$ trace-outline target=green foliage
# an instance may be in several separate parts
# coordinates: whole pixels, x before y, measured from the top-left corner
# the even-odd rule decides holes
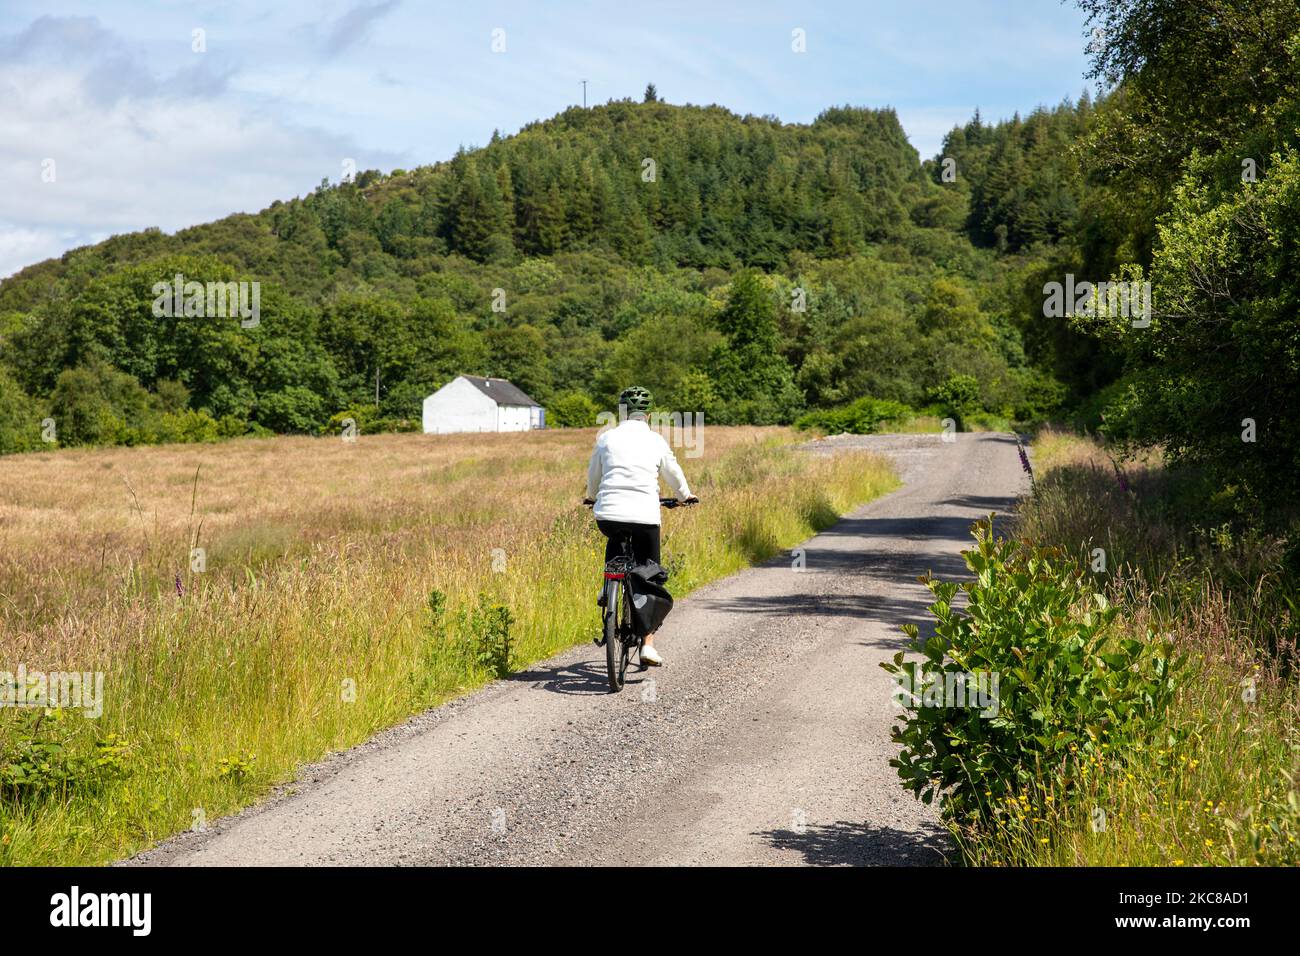
[[[487,594],[480,594],[477,605],[461,613],[460,631],[468,637],[470,653],[475,665],[498,678],[508,677],[513,664],[513,648],[511,630],[515,618],[506,605],[492,602]]]
[[[569,391],[556,396],[547,408],[547,424],[559,427],[569,427],[584,428],[594,426],[600,409],[585,393],[577,391]]]
[[[101,736],[92,732],[79,712],[60,709],[18,710],[5,718],[6,726],[0,745],[0,800],[26,805],[48,798],[66,799],[74,794],[92,794],[131,773],[129,744],[113,733]]]
[[[715,418],[724,423],[774,424],[791,422],[803,402],[794,382],[793,371],[781,351],[772,292],[762,278],[751,272],[743,272],[733,280],[726,305],[718,315],[717,324],[727,341],[715,346],[711,364],[713,385],[720,402]]]
[[[93,361],[79,367],[63,371],[58,377],[50,397],[51,414],[56,423],[58,440],[63,445],[136,444],[145,435],[151,410],[149,395],[133,376],[116,370],[102,361]]]
[[[911,408],[898,402],[863,397],[847,405],[836,408],[811,411],[799,417],[795,424],[800,429],[814,429],[830,434],[850,433],[855,434],[869,434],[883,430],[882,426],[901,423],[915,414]]]
[[[290,386],[282,390],[263,396],[259,401],[256,411],[258,421],[277,432],[315,433],[326,408],[322,397],[310,388],[299,386]]]
[[[237,783],[247,780],[252,774],[256,761],[256,755],[250,752],[233,754],[219,759],[216,768],[216,774],[217,778]]]
[[[1025,788],[1046,783],[1066,785],[1081,761],[1104,750],[1114,754],[1157,733],[1174,692],[1178,662],[1167,645],[1149,633],[1146,640],[1125,639],[1114,626],[1116,608],[1095,590],[1084,573],[1058,551],[993,537],[991,517],[974,525],[975,547],[962,554],[976,580],[962,584],[924,578],[937,601],[928,608],[935,618],[934,633],[924,638],[916,625],[904,625],[915,661],[900,653],[882,667],[903,681],[901,686],[922,699],[907,704],[905,718],[892,734],[903,749],[894,764],[905,787],[928,803],[939,794],[947,815],[969,823],[992,819],[992,808]],[[929,706],[920,690],[935,682],[941,688],[958,674],[998,674],[996,706]],[[954,606],[959,591],[966,595],[965,611]]]
[[[1056,376],[1055,338],[1028,345],[1041,324],[1012,318],[1034,304],[1022,296],[1024,263],[974,248],[956,229],[982,167],[973,161],[953,185],[928,178],[892,112],[835,107],[807,126],[665,103],[654,98],[571,111],[433,166],[383,175],[373,170],[263,211],[165,235],[156,230],[112,238],[26,270],[0,285],[0,451],[34,448],[32,413],[57,396],[60,437],[76,443],[212,440],[236,434],[332,432],[342,417],[367,418],[366,430],[417,428],[422,399],[459,373],[505,376],[546,406],[580,392],[607,408],[628,381],[645,383],[665,410],[701,412],[718,423],[788,423],[806,409],[834,408],[866,395],[916,406],[952,374],[977,377],[982,411],[1009,417],[1024,399],[1024,384]],[[178,276],[200,283],[260,282],[260,322],[158,313],[156,286]],[[1043,151],[1037,135],[1008,135],[1005,150]],[[641,166],[647,156],[657,163],[653,178]]]
[[[940,404],[945,411],[957,421],[959,428],[964,427],[964,419],[979,406],[979,381],[971,375],[952,375],[934,390],[931,399]]]
[[[1037,108],[1024,120],[1017,114],[1013,119],[988,126],[977,113],[969,123],[948,133],[939,159],[928,164],[932,178],[946,190],[968,196],[966,226],[974,242],[1004,251],[1018,251],[1041,243],[1058,242],[1072,233],[1084,194],[1084,181],[1071,146],[1089,131],[1095,110],[1086,95],[1075,104],[1067,102],[1052,109]],[[945,183],[943,159],[954,160],[955,181]]]
[[[43,412],[39,403],[24,393],[21,387],[4,369],[0,367],[0,454],[35,450],[42,447],[41,428]]]
[[[357,434],[367,434],[377,431],[378,415],[379,410],[377,406],[362,404],[340,411],[331,417],[325,430],[325,434],[337,436],[341,435],[349,422],[355,426]]]
[[[1083,154],[1110,200],[1107,212],[1126,207],[1142,214],[1133,222],[1118,216],[1109,270],[1115,278],[1151,282],[1153,314],[1149,326],[1135,328],[1130,316],[1104,313],[1076,317],[1077,327],[1114,348],[1125,360],[1122,383],[1099,401],[1109,435],[1136,446],[1162,445],[1172,461],[1210,477],[1218,495],[1236,500],[1239,522],[1286,530],[1300,518],[1300,438],[1289,416],[1300,385],[1300,328],[1294,252],[1300,233],[1300,82],[1300,8],[1287,0],[1257,0],[1185,11],[1149,1],[1082,0],[1081,7],[1115,39],[1094,57],[1095,73],[1120,83],[1122,95],[1113,98]]]

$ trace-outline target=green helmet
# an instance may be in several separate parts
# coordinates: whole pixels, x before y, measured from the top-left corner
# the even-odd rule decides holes
[[[642,413],[646,412],[650,409],[652,402],[651,392],[640,386],[630,386],[622,391],[619,397],[619,404],[626,407],[629,413],[637,412]]]

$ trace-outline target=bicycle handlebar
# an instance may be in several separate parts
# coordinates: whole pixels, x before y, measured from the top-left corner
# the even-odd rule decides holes
[[[688,507],[699,503],[699,499],[695,498],[692,500],[684,500],[676,498],[659,498],[660,505],[666,508]],[[583,499],[584,506],[590,507],[594,506],[594,500],[588,499]]]

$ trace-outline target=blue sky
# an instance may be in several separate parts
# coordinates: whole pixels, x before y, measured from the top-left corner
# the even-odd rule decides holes
[[[313,2],[114,2],[110,0],[0,0],[0,277],[72,247],[152,225],[169,231],[306,193],[325,177],[337,182],[349,158],[359,169],[409,167],[448,158],[460,145],[473,146],[580,102],[585,78],[589,104],[641,94],[648,81],[671,103],[721,104],[737,113],[772,114],[787,122],[808,122],[829,105],[893,106],[923,158],[938,152],[944,133],[979,107],[986,118],[999,118],[1078,95],[1085,87],[1084,22],[1075,5],[1054,0],[930,0],[926,2],[577,2],[432,3],[415,0],[317,0]],[[806,53],[792,51],[792,30],[804,30]],[[504,52],[493,52],[493,30],[504,30]]]

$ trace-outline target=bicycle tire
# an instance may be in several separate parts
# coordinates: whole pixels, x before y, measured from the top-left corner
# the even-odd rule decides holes
[[[620,635],[619,621],[623,607],[623,588],[618,586],[607,587],[607,597],[603,622],[604,645],[606,653],[608,681],[612,693],[622,689],[624,681],[625,664],[627,653]]]
[[[625,585],[623,589],[624,601],[622,611],[622,626],[619,630],[621,638],[620,642],[621,648],[619,671],[619,683],[621,687],[624,683],[632,648],[634,641],[630,602],[631,592]]]

